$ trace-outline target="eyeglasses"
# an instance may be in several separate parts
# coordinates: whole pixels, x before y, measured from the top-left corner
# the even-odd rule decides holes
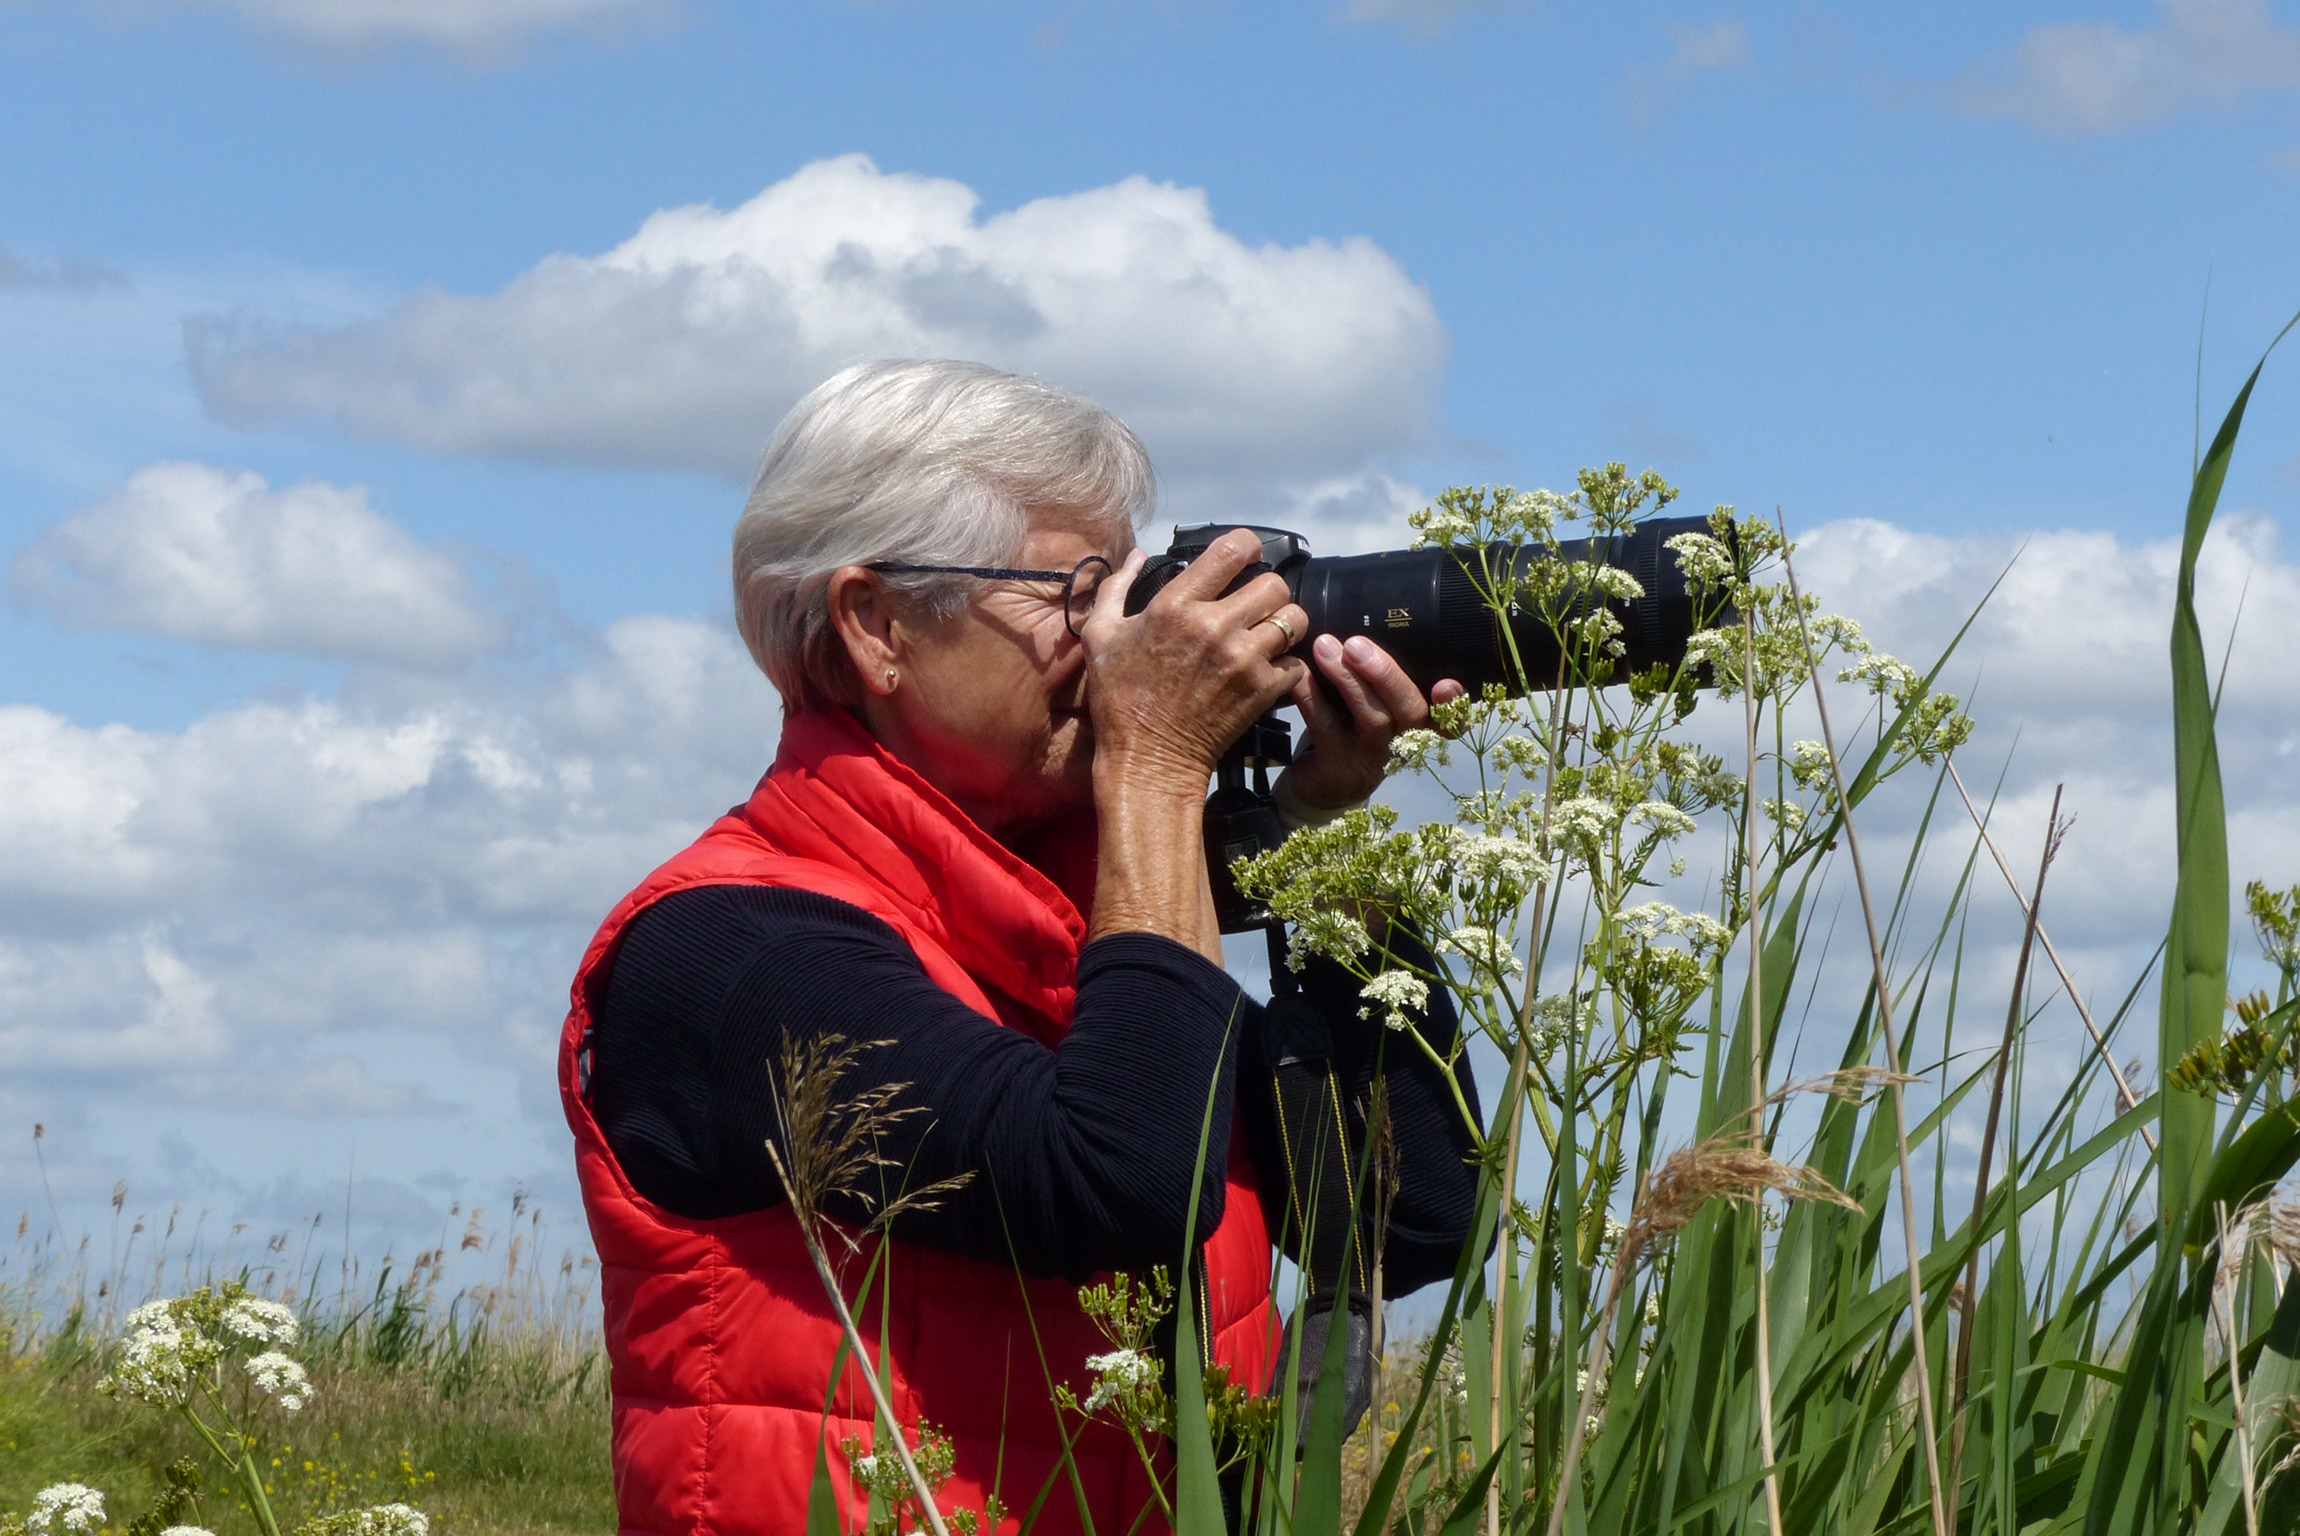
[[[889,561],[873,562],[863,568],[885,574],[920,575],[961,575],[987,580],[1054,582],[1062,584],[1061,600],[1067,628],[1074,637],[1080,634],[1101,583],[1114,569],[1106,556],[1088,555],[1068,572],[1025,568],[923,565]]]

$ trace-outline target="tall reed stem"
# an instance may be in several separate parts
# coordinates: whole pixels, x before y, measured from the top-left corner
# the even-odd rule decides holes
[[[2241,1374],[2242,1341],[2237,1334],[2232,1305],[2233,1285],[2216,1282],[2213,1288],[2213,1302],[2226,1347],[2235,1430],[2236,1449],[2242,1476],[2242,1490],[2247,1536],[2260,1536],[2258,1517],[2259,1497],[2253,1462],[2254,1458]],[[2251,1240],[2251,1214],[2246,1212],[2242,1223],[2232,1235],[2225,1206],[2218,1213],[2224,1274],[2227,1267],[2226,1250],[2232,1238],[2248,1247]],[[2237,1279],[2242,1279],[2242,1260],[2237,1265]]]
[[[1764,937],[1759,884],[1758,708],[1755,688],[1754,617],[1744,612],[1745,671],[1743,688],[1746,747],[1744,826],[1744,859],[1747,890],[1747,939],[1749,966],[1750,1132],[1753,1143],[1763,1146],[1763,1112],[1768,1094],[1762,959]],[[1770,1349],[1769,1289],[1764,1237],[1762,1195],[1752,1207],[1755,1281],[1754,1306],[1760,1452],[1766,1469],[1763,1484],[1770,1536],[1784,1536],[1778,1475]]]
[[[819,1280],[837,1316],[856,1363],[869,1387],[877,1412],[917,1498],[921,1513],[936,1536],[949,1536],[932,1492],[916,1465],[901,1428],[848,1307],[841,1288],[814,1229],[812,1215],[804,1207],[774,1143],[770,1139],[766,1148],[793,1210],[801,1218],[797,1223]]]
[[[2041,922],[2036,927],[2037,940],[2052,963],[2059,980],[2078,1013],[2099,1056],[2115,1084],[2120,1114],[2137,1106],[2140,1099],[2116,1061],[2081,994]],[[1949,775],[1986,848],[2016,901],[2023,901],[2024,918],[2028,911],[2016,877],[1995,842],[1952,760],[1947,763]],[[2158,1148],[2157,1138],[2144,1125],[2139,1131],[2152,1152]]]
[[[1489,1424],[1493,1444],[1498,1444],[1504,1429],[1501,1367],[1507,1310],[1505,1277],[1512,1266],[1511,1219],[1522,1144],[1522,1127],[1530,1097],[1530,1042],[1543,958],[1542,932],[1550,886],[1546,881],[1535,889],[1528,939],[1526,986],[1520,1006],[1509,1082],[1516,1084],[1511,1100],[1498,1229],[1503,1239],[1497,1244]],[[1543,738],[1551,769],[1545,776],[1538,842],[1547,847],[1556,780],[1557,730],[1564,699],[1562,671],[1552,695]],[[1500,1491],[1498,1479],[1489,1481],[1486,1502],[1486,1536],[1500,1536]],[[1578,1242],[1563,1262],[1577,1262]]]
[[[2059,815],[2064,786],[2056,784],[2032,897],[2024,904],[2025,924],[2006,1019],[1995,1068],[1977,1175],[1970,1224],[1973,1240],[1959,1312],[1959,1332],[1952,1379],[1951,1444],[1947,1477],[1952,1487],[1958,1483],[1968,1427],[1965,1411],[1968,1403],[1972,1336],[1976,1320],[1981,1258],[1980,1234],[2012,1054],[2024,1018],[2028,975],[2039,925],[2042,897],[2048,872],[2066,829]]]
[[[1889,1061],[1889,1096],[1893,1114],[1912,1330],[1912,1358],[1917,1384],[1919,1423],[1934,1536],[1949,1536],[1952,1529],[1941,1476],[1925,1320],[1920,1239],[1916,1222],[1916,1198],[1909,1145],[1902,1060],[1881,933],[1828,710],[1820,668],[1784,529],[1783,568],[1797,620],[1862,910],[1873,969],[1873,981],[1881,1029]]]

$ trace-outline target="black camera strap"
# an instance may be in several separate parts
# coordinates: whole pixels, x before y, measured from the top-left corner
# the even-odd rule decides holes
[[[1312,1298],[1329,1299],[1347,1290],[1370,1292],[1366,1237],[1356,1186],[1358,1149],[1351,1146],[1349,1119],[1331,1058],[1332,1050],[1327,1024],[1308,998],[1296,991],[1273,998],[1264,1013],[1264,1042],[1279,1141],[1287,1177],[1289,1244],[1306,1276]],[[1348,1240],[1353,1223],[1360,1227],[1360,1239],[1353,1247]]]
[[[1357,1187],[1368,1128],[1349,1112],[1333,1062],[1331,1034],[1324,1018],[1306,996],[1277,979],[1286,973],[1273,961],[1275,994],[1264,1012],[1263,1045],[1287,1187],[1286,1214],[1281,1242],[1304,1272],[1306,1294],[1289,1322],[1269,1391],[1281,1395],[1288,1359],[1296,1361],[1297,1445],[1305,1444],[1332,1327],[1347,1330],[1343,1375],[1344,1433],[1353,1430],[1371,1404],[1373,1371],[1372,1256],[1379,1241],[1377,1204]]]

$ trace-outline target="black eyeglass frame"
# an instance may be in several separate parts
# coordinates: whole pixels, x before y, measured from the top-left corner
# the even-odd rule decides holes
[[[870,562],[865,569],[885,574],[918,575],[963,575],[980,579],[1058,582],[1062,585],[1061,603],[1065,616],[1066,627],[1074,637],[1081,633],[1072,613],[1071,598],[1079,578],[1089,566],[1100,565],[1105,580],[1115,568],[1109,558],[1099,555],[1088,555],[1069,571],[1000,567],[925,565],[891,561]]]

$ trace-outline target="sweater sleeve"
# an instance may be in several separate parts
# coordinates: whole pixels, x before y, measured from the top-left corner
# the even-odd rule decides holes
[[[859,908],[811,893],[729,885],[674,894],[639,916],[628,929],[606,979],[594,1042],[594,1107],[611,1147],[642,1194],[682,1216],[718,1217],[780,1204],[784,1195],[765,1150],[772,1139],[789,1159],[774,1107],[785,1042],[841,1037],[859,1053],[831,1096],[840,1103],[884,1087],[901,1113],[880,1137],[879,1197],[958,1178],[964,1183],[898,1221],[906,1239],[1013,1264],[1029,1273],[1080,1278],[1102,1269],[1139,1269],[1180,1260],[1201,1121],[1212,1086],[1216,1118],[1197,1213],[1197,1231],[1208,1234],[1222,1217],[1240,991],[1224,972],[1180,944],[1147,934],[1098,939],[1081,954],[1074,1024],[1057,1050],[985,1018],[934,984],[897,933]],[[832,1204],[833,1215],[863,1220],[872,1204],[858,1194]]]

